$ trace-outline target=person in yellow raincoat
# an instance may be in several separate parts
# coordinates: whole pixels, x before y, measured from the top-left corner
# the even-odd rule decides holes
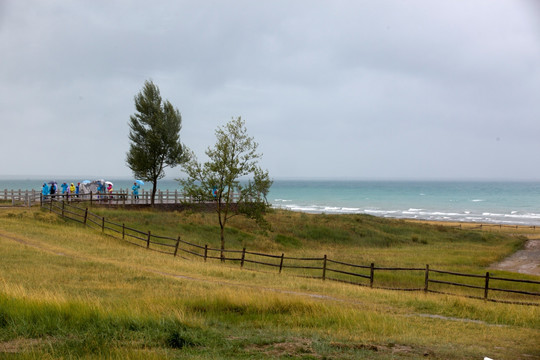
[[[69,187],[69,194],[75,194],[76,189],[74,183],[71,183]]]

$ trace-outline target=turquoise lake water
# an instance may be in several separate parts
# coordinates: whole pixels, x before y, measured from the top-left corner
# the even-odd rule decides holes
[[[309,213],[322,213],[333,214],[348,213],[369,214],[382,217],[453,221],[461,221],[506,224],[540,225],[540,182],[439,181],[389,181],[323,180],[275,180],[268,198],[273,207]],[[40,190],[43,183],[53,179],[11,179],[0,179],[0,189],[33,189]],[[158,189],[163,190],[181,190],[176,181],[164,179],[158,182]],[[115,190],[130,188],[134,180],[124,179],[106,179],[113,182]],[[54,179],[60,184],[65,181],[69,183],[87,179]],[[151,190],[151,186],[147,183],[142,189]]]

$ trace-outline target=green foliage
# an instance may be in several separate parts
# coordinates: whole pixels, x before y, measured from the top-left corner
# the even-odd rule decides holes
[[[247,133],[245,122],[239,117],[216,130],[216,136],[217,140],[213,148],[207,148],[206,153],[209,160],[203,164],[199,163],[194,153],[190,153],[189,160],[183,164],[183,168],[187,175],[187,179],[179,179],[180,184],[187,195],[202,202],[215,202],[218,221],[221,229],[220,234],[222,254],[225,247],[225,228],[229,219],[240,214],[256,221],[259,225],[266,226],[267,224],[264,217],[268,204],[266,197],[272,184],[268,172],[261,169],[257,164],[263,155],[257,152],[258,144]]]
[[[170,330],[166,338],[165,343],[168,347],[176,349],[182,349],[186,347],[197,346],[202,345],[198,340],[193,337],[193,332],[188,329],[184,326],[181,327],[177,327]]]
[[[274,238],[275,242],[280,244],[286,247],[298,248],[301,247],[302,243],[301,242],[298,238],[290,236],[280,234],[276,234]]]
[[[165,176],[164,168],[168,166],[175,167],[184,161],[184,148],[180,141],[181,119],[180,113],[168,100],[162,101],[158,87],[151,81],[145,81],[143,89],[135,98],[136,113],[130,117],[130,148],[127,154],[126,162],[136,178],[148,181],[153,183],[153,194],[155,193],[157,181]]]
[[[160,318],[145,317],[123,313],[105,313],[92,308],[83,303],[70,302],[62,304],[53,304],[34,300],[16,299],[0,294],[0,340],[4,341],[19,338],[40,338],[53,337],[58,340],[54,347],[57,355],[65,355],[77,357],[87,354],[93,354],[100,355],[109,354],[110,349],[120,345],[139,342],[147,346],[164,346],[175,349],[202,345],[200,339],[207,337],[208,333],[197,328],[188,326],[172,318]]]
[[[344,229],[334,228],[326,226],[316,225],[310,224],[306,224],[303,230],[299,231],[298,235],[306,239],[313,241],[328,243],[346,243],[350,242],[353,236],[351,232]]]

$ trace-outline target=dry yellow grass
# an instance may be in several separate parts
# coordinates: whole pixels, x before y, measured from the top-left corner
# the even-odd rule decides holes
[[[33,342],[37,337],[27,336],[25,330],[14,325],[0,327],[0,343],[19,341],[16,352],[21,358],[43,357],[58,358],[78,354],[90,358],[145,358],[274,358],[278,356],[297,358],[333,358],[408,359],[415,358],[454,359],[490,357],[497,359],[540,359],[540,308],[488,303],[476,300],[430,294],[395,292],[286,276],[278,274],[241,270],[236,266],[174,258],[143,249],[114,238],[33,211],[11,210],[11,215],[0,211],[0,251],[4,260],[0,265],[0,313],[9,314],[11,310],[1,307],[14,302],[26,310],[17,315],[22,320],[26,319],[24,312],[52,307],[68,318],[94,318],[115,323],[149,321],[158,329],[165,318],[186,327],[191,336],[209,337],[205,345],[194,340],[195,345],[180,349],[171,349],[148,330],[139,330],[143,335],[132,335],[133,339],[105,343],[95,351],[85,345],[72,344],[57,331],[49,335],[38,335],[37,339],[47,344]],[[66,331],[83,331],[67,320]],[[113,338],[125,339],[116,330],[110,330]],[[33,354],[24,352],[37,346]],[[25,329],[33,329],[30,322]]]

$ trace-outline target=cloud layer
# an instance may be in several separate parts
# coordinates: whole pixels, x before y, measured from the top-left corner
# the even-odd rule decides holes
[[[183,115],[182,141],[204,159],[204,150],[215,142],[214,130],[234,116],[242,116],[264,155],[261,164],[275,177],[303,177],[413,179],[540,179],[540,170],[534,156],[540,152],[540,37],[539,7],[532,1],[358,1],[156,1],[88,1],[84,2],[8,0],[0,3],[0,122],[4,130],[0,146],[1,175],[57,174],[61,175],[130,176],[124,157],[128,147],[128,119],[135,112],[133,99],[148,78],[159,86],[163,97],[171,101]],[[181,177],[180,168],[168,170],[169,177]]]

